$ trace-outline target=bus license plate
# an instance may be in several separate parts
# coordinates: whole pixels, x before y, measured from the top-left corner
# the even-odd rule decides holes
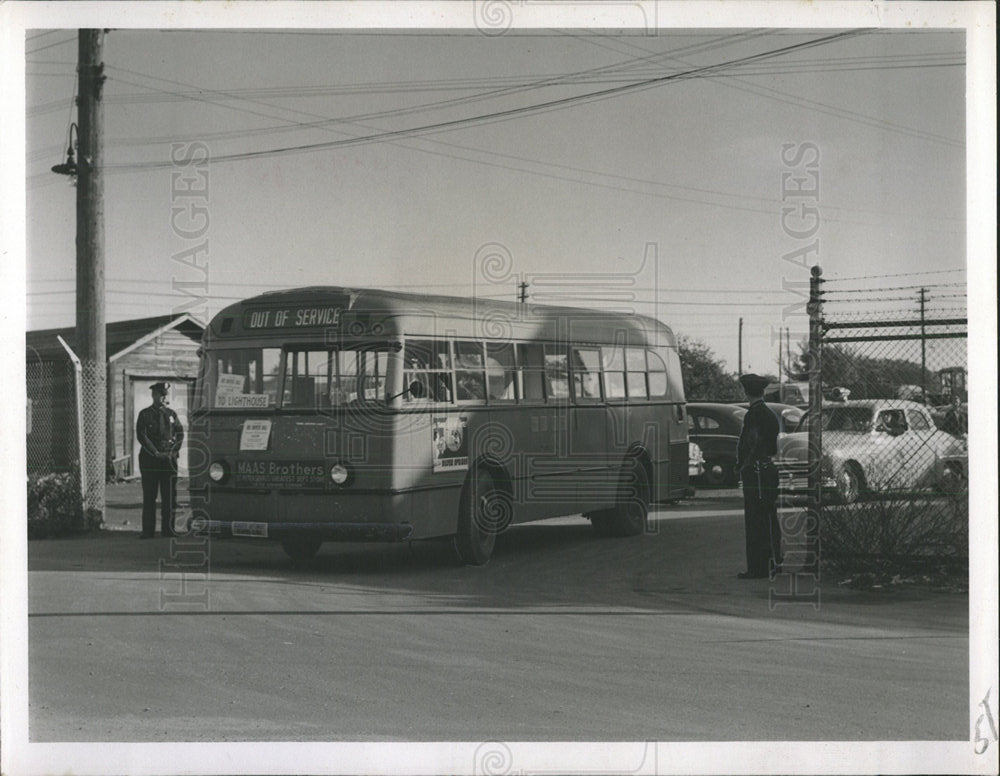
[[[268,538],[268,524],[261,522],[234,522],[232,525],[232,535],[235,536],[259,538]]]

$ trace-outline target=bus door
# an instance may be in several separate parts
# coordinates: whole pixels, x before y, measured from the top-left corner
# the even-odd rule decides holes
[[[601,385],[601,349],[597,346],[572,345],[569,350],[572,401],[569,412],[570,418],[565,439],[576,485],[586,500],[587,507],[612,497],[613,490],[609,489],[611,463],[609,453],[607,434],[609,421],[608,412],[604,404]]]
[[[517,371],[516,391],[520,404],[516,412],[505,411],[498,403],[491,413],[498,422],[504,423],[516,450],[514,477],[520,481],[518,509],[523,519],[532,519],[536,516],[551,516],[551,502],[556,501],[563,503],[572,497],[572,486],[566,483],[569,468],[560,439],[566,432],[569,390],[565,356],[560,367],[556,351],[551,346],[540,343],[517,343],[515,348]]]

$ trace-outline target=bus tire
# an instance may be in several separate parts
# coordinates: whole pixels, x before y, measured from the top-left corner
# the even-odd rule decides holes
[[[497,534],[510,524],[510,501],[498,487],[491,473],[487,469],[479,468],[467,478],[461,494],[457,529],[454,542],[460,561],[467,565],[481,566],[488,563],[493,553]]]
[[[640,459],[630,459],[619,472],[615,507],[593,514],[591,519],[594,528],[601,536],[634,536],[645,532],[647,526],[650,497],[650,480],[647,468]]]
[[[283,550],[293,563],[297,565],[306,563],[313,559],[318,552],[323,541],[312,536],[296,535],[287,537],[281,540],[281,545]]]

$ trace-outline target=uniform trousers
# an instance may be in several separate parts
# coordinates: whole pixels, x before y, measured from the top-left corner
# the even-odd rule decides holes
[[[156,526],[156,502],[158,493],[161,501],[161,532],[163,536],[173,536],[173,514],[176,501],[176,492],[178,471],[176,457],[156,458],[142,450],[139,457],[143,496],[142,523],[142,533],[145,537],[154,535]]]
[[[778,471],[771,463],[764,465],[751,465],[741,469],[741,478],[743,485],[747,573],[753,576],[769,576],[772,561],[775,567],[782,563],[781,542],[781,531],[777,516]]]

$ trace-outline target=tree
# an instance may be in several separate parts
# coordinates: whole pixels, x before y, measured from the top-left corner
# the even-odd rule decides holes
[[[745,398],[736,374],[726,370],[724,361],[717,358],[711,349],[703,342],[681,335],[678,339],[678,349],[684,381],[687,401],[717,401],[724,402],[741,401]]]
[[[901,385],[922,385],[921,365],[911,361],[895,358],[879,358],[862,355],[858,348],[839,344],[825,344],[822,351],[822,379],[824,388],[842,387],[850,389],[850,399],[883,398],[895,398]],[[808,344],[801,344],[802,354],[798,360],[800,365],[807,364]]]

